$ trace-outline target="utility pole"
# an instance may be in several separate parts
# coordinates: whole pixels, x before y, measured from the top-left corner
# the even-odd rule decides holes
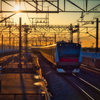
[[[21,69],[22,68],[21,61],[21,16],[19,19],[19,63],[18,67]]]
[[[77,43],[80,43],[79,38],[79,33],[80,35],[79,30],[79,24],[78,24],[74,26],[76,27],[74,28],[78,28],[76,30],[72,30],[74,34],[74,32],[77,32]]]
[[[36,47],[37,45],[37,37],[36,39]]]
[[[3,49],[3,34],[2,36],[2,51]]]
[[[13,51],[14,49],[14,40],[15,38],[13,36]]]
[[[25,34],[25,39],[26,49],[25,60],[25,64],[27,67],[27,59],[28,47],[27,46],[28,42],[27,38],[28,32],[30,28],[28,28],[28,25],[23,25]]]
[[[71,44],[73,41],[73,27],[71,23],[70,25],[70,29],[69,27],[70,33]]]
[[[32,38],[32,45],[34,45],[34,40]]]
[[[25,34],[25,38],[26,50],[26,58],[27,56],[27,50],[28,52],[27,47],[27,33]]]
[[[40,36],[40,47],[41,45],[41,34]]]
[[[96,22],[96,52],[95,56],[97,56],[98,48],[98,22],[99,22],[97,17]]]
[[[77,29],[77,43],[80,43],[79,34],[80,34],[79,31],[79,23],[77,26],[78,31]]]
[[[55,36],[54,35],[55,42],[56,44],[56,34],[54,34]]]
[[[11,25],[9,25],[9,49],[11,49]]]
[[[47,36],[46,38],[46,47],[47,45]]]
[[[17,38],[16,40],[16,50],[17,48]]]

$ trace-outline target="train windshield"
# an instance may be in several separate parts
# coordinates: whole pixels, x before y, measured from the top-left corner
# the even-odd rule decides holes
[[[70,57],[74,58],[75,57],[79,57],[80,51],[80,45],[79,44],[75,44],[67,43],[69,44],[65,43],[67,44],[60,44],[56,45],[58,46],[58,52],[60,57],[69,58]]]

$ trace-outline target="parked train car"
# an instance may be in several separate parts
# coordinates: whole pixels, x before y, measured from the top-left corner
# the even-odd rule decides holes
[[[82,55],[81,45],[76,43],[70,43],[62,41],[60,42],[58,42],[55,44],[47,46],[43,46],[38,49],[41,54],[54,65],[58,72],[73,72],[71,71],[75,72],[79,72],[79,68],[81,63],[82,57],[81,59]],[[35,49],[33,50],[37,50],[33,47],[32,46],[32,50]]]

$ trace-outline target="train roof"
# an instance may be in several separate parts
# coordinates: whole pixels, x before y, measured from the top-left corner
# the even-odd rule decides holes
[[[52,47],[57,45],[55,44],[51,44],[53,45],[41,46],[39,47],[41,48],[48,47]]]
[[[58,41],[60,42],[56,42],[55,44],[44,46],[32,46],[32,48],[40,48],[51,47],[56,46],[58,44],[67,44],[65,43],[70,44],[76,44],[81,45],[78,43],[74,43],[63,41]]]
[[[33,46],[30,48],[39,48],[41,46]]]
[[[55,42],[58,44],[78,44],[81,45],[78,43],[68,42],[64,41]]]

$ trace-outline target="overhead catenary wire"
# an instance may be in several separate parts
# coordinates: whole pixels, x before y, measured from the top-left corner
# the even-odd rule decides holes
[[[90,33],[90,31],[92,31],[91,33],[92,33],[94,32],[92,30],[95,30],[95,28],[94,28],[91,30],[89,30],[88,34],[89,34],[89,38],[91,36],[95,38],[97,38],[91,34]],[[81,18],[77,19],[74,23],[78,21],[78,20]],[[89,21],[89,22],[94,20],[94,18]],[[80,32],[81,34],[81,31],[85,29],[84,27]],[[83,23],[80,27],[84,26]],[[100,15],[96,16],[99,17],[100,17]],[[87,14],[86,13],[86,15],[87,15]],[[87,36],[86,35],[86,37],[87,37]],[[81,37],[80,36],[80,38],[81,38]],[[85,38],[85,37],[84,36],[84,38]]]
[[[29,17],[28,13],[26,13],[28,18],[29,22],[32,23]],[[27,10],[25,3],[24,1],[24,5],[26,12]]]

